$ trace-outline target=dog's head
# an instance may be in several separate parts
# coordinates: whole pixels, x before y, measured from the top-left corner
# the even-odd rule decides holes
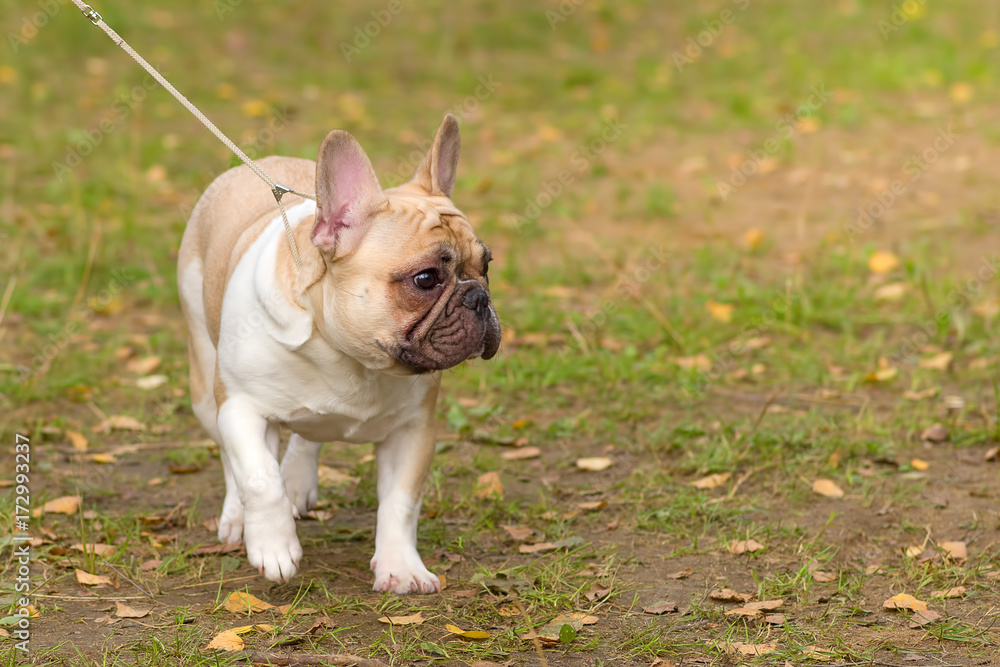
[[[369,368],[408,373],[422,373],[450,368],[472,357],[492,358],[498,350],[501,335],[498,318],[491,301],[487,273],[491,252],[475,235],[470,223],[451,200],[461,139],[456,118],[449,113],[439,128],[429,150],[409,183],[383,191],[363,149],[349,133],[334,129],[320,146],[316,173],[317,211],[311,237],[326,264],[321,334]]]

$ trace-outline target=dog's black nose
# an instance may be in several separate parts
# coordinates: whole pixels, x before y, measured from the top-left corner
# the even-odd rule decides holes
[[[485,311],[489,308],[490,300],[489,295],[485,289],[478,288],[471,290],[466,294],[463,300],[463,305],[467,308],[481,313]]]

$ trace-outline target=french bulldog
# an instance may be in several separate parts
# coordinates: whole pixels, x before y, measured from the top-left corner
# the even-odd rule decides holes
[[[476,357],[493,358],[502,336],[486,278],[491,254],[451,199],[461,141],[456,118],[448,113],[411,181],[383,191],[365,151],[347,131],[333,130],[321,144],[317,161],[276,156],[258,162],[274,180],[305,193],[315,187],[316,201],[285,194],[287,213],[302,264],[297,269],[272,192],[244,165],[225,172],[208,187],[191,214],[179,251],[178,278],[181,306],[189,327],[190,389],[194,413],[220,449],[227,488],[217,534],[224,543],[245,543],[248,560],[269,580],[286,583],[297,571],[302,555],[294,520],[316,505],[318,492],[317,462],[322,442],[375,443],[378,504],[373,569],[376,592],[429,593],[441,590],[438,578],[425,567],[417,549],[417,527],[423,489],[435,447],[434,418],[442,371]],[[279,433],[283,426],[292,434],[279,466]]]

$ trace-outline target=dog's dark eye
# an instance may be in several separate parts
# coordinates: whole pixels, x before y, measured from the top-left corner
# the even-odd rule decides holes
[[[430,290],[437,286],[441,283],[437,269],[429,269],[416,274],[413,279],[414,284],[421,290]]]

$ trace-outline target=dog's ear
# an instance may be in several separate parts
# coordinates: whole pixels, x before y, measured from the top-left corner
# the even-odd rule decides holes
[[[417,182],[429,193],[433,195],[442,195],[450,197],[453,190],[457,168],[460,148],[460,135],[458,122],[455,116],[449,113],[444,118],[436,134],[432,145],[421,163],[418,167],[412,181]]]
[[[314,245],[331,258],[341,258],[355,251],[370,227],[374,213],[385,205],[386,201],[370,161],[358,142],[344,130],[333,130],[325,138],[319,150],[316,174],[317,212],[311,238]]]

